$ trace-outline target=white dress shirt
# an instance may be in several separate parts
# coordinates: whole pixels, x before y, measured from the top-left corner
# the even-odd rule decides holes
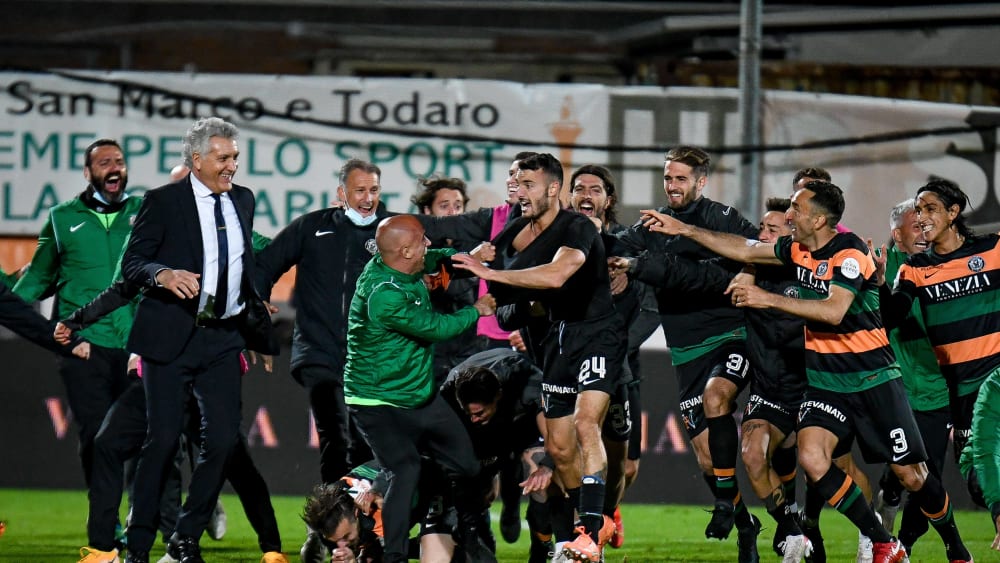
[[[190,177],[196,201],[204,250],[204,265],[200,280],[201,290],[198,311],[204,311],[208,297],[216,291],[219,273],[219,253],[214,210],[215,202],[211,191],[191,172]],[[228,242],[228,289],[226,313],[223,318],[235,315],[242,311],[243,305],[239,300],[242,275],[244,244],[241,225],[234,205],[228,193],[222,193],[220,197]]]

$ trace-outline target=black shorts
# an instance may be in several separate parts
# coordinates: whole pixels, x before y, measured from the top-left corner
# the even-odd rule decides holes
[[[710,378],[721,377],[733,382],[738,388],[738,394],[749,384],[751,371],[746,352],[746,347],[743,341],[731,341],[689,362],[674,367],[678,378],[679,411],[690,439],[707,429],[703,408],[703,396],[705,385]]]
[[[419,536],[438,534],[452,535],[457,528],[458,523],[457,512],[453,504],[446,500],[446,495],[434,495],[430,500],[428,504],[428,509],[426,514],[420,523]]]
[[[957,396],[953,386],[949,386],[950,390],[949,404],[952,421],[954,425],[954,441],[961,447],[968,443],[972,433],[972,420],[974,407],[979,394],[978,390],[963,396]]]
[[[577,393],[590,390],[601,391],[613,397],[621,380],[625,361],[626,347],[621,319],[617,314],[613,313],[597,319],[577,322],[561,322],[553,324],[543,344],[545,350],[544,373],[542,385],[543,408],[546,418],[560,418],[572,415],[575,409]]]
[[[446,475],[441,467],[434,462],[424,458],[421,467],[421,473],[414,505],[410,517],[419,521],[419,536],[434,534],[453,534],[457,527],[458,521],[450,479]],[[478,489],[475,494],[485,494],[485,489]]]
[[[837,392],[809,387],[799,412],[798,422],[799,428],[818,426],[829,430],[841,440],[855,435],[864,460],[869,463],[889,463],[901,465],[908,465],[926,461],[927,457],[925,448],[908,401],[902,379],[897,378],[867,390],[849,393]]]
[[[628,391],[629,410],[631,421],[631,428],[629,439],[627,455],[627,459],[632,460],[637,460],[641,458],[642,446],[642,413],[640,379],[633,379],[626,387]]]
[[[745,408],[742,421],[758,419],[770,423],[786,436],[792,433],[796,428],[797,416],[801,399],[792,405],[772,400],[755,393],[751,392]]]
[[[760,366],[755,364],[751,366],[753,373],[749,387],[749,395],[757,395],[764,398],[770,402],[786,407],[791,412],[797,414],[799,404],[802,402],[806,386],[806,373],[795,374],[784,371],[775,373],[767,370],[768,366]]]
[[[613,441],[624,442],[629,440],[633,428],[632,421],[630,395],[627,384],[620,384],[612,395],[602,428],[602,437]]]
[[[921,434],[925,449],[928,455],[927,465],[930,472],[940,478],[943,470],[951,438],[952,425],[951,420],[951,412],[947,406],[939,409],[928,411],[914,411],[914,416]]]

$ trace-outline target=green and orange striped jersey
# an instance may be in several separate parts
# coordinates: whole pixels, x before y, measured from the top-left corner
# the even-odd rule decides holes
[[[855,297],[839,325],[833,325],[807,319],[805,327],[806,369],[809,386],[836,392],[854,392],[871,388],[900,376],[880,315],[875,267],[867,245],[854,233],[839,233],[823,247],[813,253],[789,237],[781,237],[775,245],[775,255],[781,261],[794,267],[802,299],[826,299],[833,284],[851,291]]]
[[[969,239],[958,249],[946,255],[939,255],[931,251],[911,256],[900,268],[894,288],[895,294],[901,293],[919,301],[927,332],[942,372],[949,381],[957,382],[959,395],[963,396],[975,390],[986,376],[1000,365],[1000,235],[991,234]]]

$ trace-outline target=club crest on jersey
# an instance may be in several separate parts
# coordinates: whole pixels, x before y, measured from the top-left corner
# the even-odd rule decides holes
[[[969,269],[974,272],[980,272],[985,266],[985,262],[983,258],[979,256],[975,256],[968,260],[967,264]]]
[[[368,239],[365,243],[364,247],[370,254],[375,255],[378,249],[374,238]]]
[[[819,263],[816,269],[816,275],[820,277],[824,276],[828,273],[829,266],[828,262],[823,262]]]
[[[799,288],[795,286],[789,286],[784,289],[783,293],[786,297],[798,299],[800,296]]]

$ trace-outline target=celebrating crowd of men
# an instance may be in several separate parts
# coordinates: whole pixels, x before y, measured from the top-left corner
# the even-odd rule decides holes
[[[744,502],[735,475],[740,452],[754,493],[777,524],[772,549],[785,562],[826,561],[818,514],[827,502],[859,528],[859,561],[902,562],[930,526],[941,536],[948,561],[971,561],[940,478],[952,424],[956,454],[972,495],[1000,523],[996,392],[1000,394],[999,235],[974,235],[963,220],[968,198],[954,183],[934,179],[890,213],[890,246],[877,247],[841,226],[845,195],[823,169],[799,171],[790,199],[772,198],[757,227],[731,207],[705,197],[712,159],[698,147],[680,146],[666,152],[663,177],[666,206],[647,210],[631,228],[618,225],[614,207],[620,191],[606,167],[586,164],[564,186],[563,165],[549,153],[519,153],[511,164],[505,203],[468,212],[465,182],[436,176],[421,180],[416,215],[390,213],[381,202],[381,169],[353,158],[340,169],[337,205],[302,215],[270,241],[253,231],[254,192],[236,183],[239,129],[219,118],[204,118],[185,132],[183,154],[187,173],[139,198],[127,196],[127,166],[119,143],[103,138],[86,149],[84,193],[50,210],[36,253],[12,292],[30,303],[57,287],[59,324],[45,322],[2,286],[0,322],[61,354],[60,371],[80,435],[80,454],[90,499],[89,537],[80,562],[149,562],[158,529],[167,545],[161,562],[202,563],[200,546],[225,480],[230,479],[260,540],[262,563],[286,563],[266,484],[254,466],[240,428],[241,376],[259,353],[267,370],[277,349],[270,321],[272,284],[294,265],[297,269],[291,366],[294,379],[306,389],[320,441],[320,484],[307,501],[303,516],[310,530],[300,552],[303,561],[495,561],[496,542],[489,529],[489,504],[503,499],[502,537],[512,543],[520,533],[519,500],[528,494],[529,563],[603,560],[605,546],[620,547],[625,536],[618,505],[639,467],[640,344],[656,329],[658,313],[678,379],[678,407],[706,484],[716,501],[704,536],[724,540],[736,529],[738,562],[757,562],[761,523]],[[195,446],[187,501],[164,491],[183,435]],[[134,466],[127,538],[115,533],[125,465]],[[867,462],[886,464],[877,499],[850,454],[855,441]],[[806,475],[805,510],[796,510],[796,466]],[[741,434],[734,411],[740,394],[749,387]],[[908,495],[897,536],[892,533],[904,490]],[[411,543],[408,532],[419,523],[421,536]]]

